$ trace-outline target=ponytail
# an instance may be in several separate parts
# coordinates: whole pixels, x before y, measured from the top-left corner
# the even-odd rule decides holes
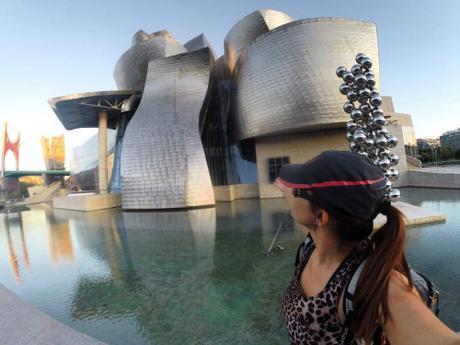
[[[413,285],[408,264],[407,263],[404,252],[405,226],[402,213],[397,209],[390,205],[386,209],[387,222],[378,230],[371,237],[369,248],[369,256],[362,272],[360,276],[353,301],[353,307],[354,311],[351,326],[356,339],[363,339],[369,344],[379,322],[381,325],[391,318],[388,302],[388,294],[389,282],[394,269],[407,277],[409,284],[408,288],[412,289]]]

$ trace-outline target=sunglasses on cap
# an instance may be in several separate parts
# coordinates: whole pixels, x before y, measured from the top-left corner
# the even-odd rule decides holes
[[[305,189],[295,188],[294,190],[293,188],[293,193],[294,197],[299,197],[305,199],[309,201],[313,201],[315,199],[313,195],[312,196],[311,191]]]

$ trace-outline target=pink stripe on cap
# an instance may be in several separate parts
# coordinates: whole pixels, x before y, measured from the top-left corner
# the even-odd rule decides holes
[[[338,180],[327,181],[310,184],[297,184],[288,182],[279,177],[278,178],[281,183],[288,187],[292,188],[307,189],[324,188],[331,187],[346,186],[350,186],[371,185],[382,181],[386,178],[384,177],[374,180],[369,180],[347,181],[336,181]]]

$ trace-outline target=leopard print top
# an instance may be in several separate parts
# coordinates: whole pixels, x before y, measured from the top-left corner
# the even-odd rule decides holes
[[[300,281],[301,274],[315,248],[312,240],[309,245],[305,248],[303,258],[300,258],[300,263],[296,268],[293,278],[288,287],[283,299],[282,311],[288,331],[291,345],[295,344],[322,345],[334,345],[338,343],[342,328],[338,318],[338,304],[343,290],[360,262],[360,257],[353,252],[343,261],[331,277],[321,292],[315,296],[309,297],[304,296]]]

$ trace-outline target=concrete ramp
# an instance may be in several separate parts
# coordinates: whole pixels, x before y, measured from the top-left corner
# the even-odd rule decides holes
[[[34,204],[38,203],[51,202],[53,197],[57,194],[59,193],[61,187],[61,183],[60,181],[56,181],[47,187],[43,188],[42,190],[30,197],[25,199],[23,202],[19,202],[15,204],[18,205],[23,205]]]
[[[5,287],[0,284],[0,330],[1,338],[0,343],[4,345],[56,345],[60,344],[65,345],[104,345],[105,343],[98,341],[71,328],[51,318],[31,305],[20,299]]]

